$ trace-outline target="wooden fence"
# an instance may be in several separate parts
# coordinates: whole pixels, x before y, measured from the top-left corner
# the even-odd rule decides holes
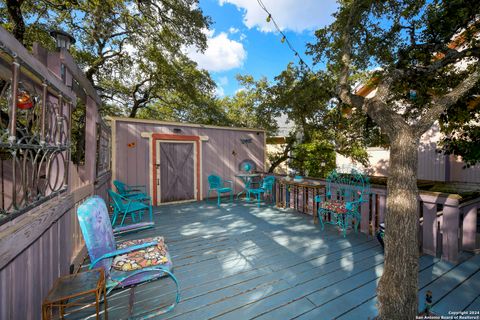
[[[49,52],[35,44],[31,54],[5,30],[0,27],[0,84],[3,89],[0,104],[2,120],[0,135],[1,160],[0,187],[2,193],[0,219],[0,319],[40,319],[42,301],[56,278],[69,273],[81,263],[86,254],[83,240],[76,216],[76,208],[89,196],[95,194],[105,197],[110,184],[110,131],[103,123],[97,111],[101,102],[96,92],[65,49],[55,52]],[[79,127],[84,138],[75,152],[84,152],[81,163],[72,163],[72,112],[81,104],[85,109],[85,124]],[[27,93],[32,104],[30,108],[22,109],[17,98],[19,94]]]
[[[463,203],[460,195],[421,191],[419,197],[419,221],[420,227],[419,240],[424,253],[440,257],[446,261],[456,262],[460,259],[463,251],[478,252],[480,248],[477,229],[480,206],[480,197]],[[282,207],[288,207],[300,212],[311,214],[317,211],[318,207],[314,201],[314,196],[320,192],[318,184],[326,185],[324,179],[314,179],[311,183],[316,188],[308,187],[308,180],[301,184],[276,183],[275,194],[277,206]],[[373,236],[381,223],[383,223],[386,210],[386,200],[387,194],[385,186],[372,186],[370,196],[367,202],[363,203],[361,207],[361,214],[360,231]]]

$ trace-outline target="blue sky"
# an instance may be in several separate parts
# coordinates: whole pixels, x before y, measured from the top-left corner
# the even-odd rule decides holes
[[[208,49],[202,54],[188,48],[188,55],[202,67],[210,72],[218,87],[217,92],[218,96],[227,95],[232,95],[240,88],[235,78],[236,74],[251,74],[257,79],[265,75],[270,81],[283,70],[290,61],[299,62],[285,43],[281,44],[281,37],[274,29],[272,23],[266,21],[267,15],[262,9],[256,0],[200,0],[200,6],[206,15],[211,17],[213,21],[211,28],[206,32],[208,36]],[[312,66],[311,58],[305,55],[306,43],[314,41],[314,30],[332,22],[331,14],[335,11],[336,4],[334,0],[264,0],[262,1],[294,47],[308,64]]]

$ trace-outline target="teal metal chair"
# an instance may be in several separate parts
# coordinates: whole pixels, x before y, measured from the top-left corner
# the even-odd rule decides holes
[[[150,222],[153,222],[153,218],[152,207],[150,203],[147,204],[141,201],[130,199],[121,195],[117,193],[110,189],[108,192],[112,201],[113,209],[113,215],[111,224],[114,226],[117,219],[120,214],[123,214],[123,217],[120,226],[123,226],[126,218],[130,214],[133,222],[136,223],[136,214],[139,214],[140,219],[142,219],[142,213],[148,210],[149,214]]]
[[[230,193],[230,202],[233,202],[233,181],[229,180],[222,180],[222,178],[217,175],[211,174],[213,175],[208,176],[209,189],[207,193],[207,199],[209,198],[210,194],[210,192],[215,191],[217,194],[217,205],[220,206],[221,200],[221,195],[224,193]],[[226,185],[227,183],[229,186],[228,188]]]
[[[90,259],[89,269],[101,268],[105,271],[107,295],[114,289],[138,285],[167,276],[171,278],[175,286],[175,300],[169,305],[164,307],[158,306],[149,310],[139,309],[141,314],[134,314],[135,319],[143,319],[152,318],[173,310],[180,299],[178,279],[173,275],[173,264],[168,250],[161,237],[132,240],[117,244],[109,220],[107,208],[103,199],[97,196],[92,196],[80,205],[77,211],[78,220],[83,235]],[[132,268],[119,268],[119,264],[128,265],[122,261],[127,261],[133,259],[138,262],[133,269],[133,263],[127,263]],[[134,289],[130,293],[131,303],[137,299]],[[152,294],[160,294],[161,289],[157,288]]]
[[[336,170],[331,171],[327,177],[326,182],[326,191],[325,195],[316,195],[315,200],[318,204],[318,214],[322,229],[323,231],[325,223],[336,225],[343,231],[343,236],[346,237],[346,231],[350,224],[353,224],[353,229],[357,232],[361,217],[360,208],[363,202],[367,202],[370,194],[370,183],[368,177],[355,169],[351,169],[350,172],[340,172]]]
[[[146,186],[142,185],[128,185],[118,180],[114,180],[113,183],[117,190],[117,193],[121,195],[126,198],[139,201],[145,201],[151,202],[151,198],[147,195],[146,190]]]
[[[257,206],[260,207],[260,203],[261,195],[262,194],[270,196],[270,200],[273,201],[273,188],[275,181],[275,177],[273,176],[266,176],[263,180],[259,188],[248,188],[246,189],[247,195],[247,199],[250,199],[250,195],[253,194],[256,196],[257,200]]]

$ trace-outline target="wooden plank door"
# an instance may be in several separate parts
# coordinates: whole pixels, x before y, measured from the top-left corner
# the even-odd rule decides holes
[[[157,169],[157,202],[161,203],[190,200],[195,200],[195,151],[194,142],[172,142],[158,141],[157,144]]]

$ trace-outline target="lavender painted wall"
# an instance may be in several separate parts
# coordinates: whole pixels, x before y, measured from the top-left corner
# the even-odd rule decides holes
[[[265,154],[264,149],[264,131],[235,130],[231,128],[191,127],[180,124],[162,124],[143,122],[126,118],[113,118],[112,123],[114,135],[113,154],[113,178],[135,185],[146,185],[148,191],[150,186],[150,179],[149,175],[152,169],[149,162],[150,153],[149,139],[141,136],[142,132],[187,135],[208,137],[208,141],[202,141],[202,174],[203,196],[205,197],[208,186],[207,178],[211,173],[215,173],[223,177],[234,181],[236,193],[242,189],[242,181],[234,176],[238,173],[238,166],[243,159],[250,159],[256,163],[258,171],[264,171]],[[241,139],[251,139],[251,143],[243,144]],[[174,128],[178,128],[182,131],[178,133],[172,132]]]

